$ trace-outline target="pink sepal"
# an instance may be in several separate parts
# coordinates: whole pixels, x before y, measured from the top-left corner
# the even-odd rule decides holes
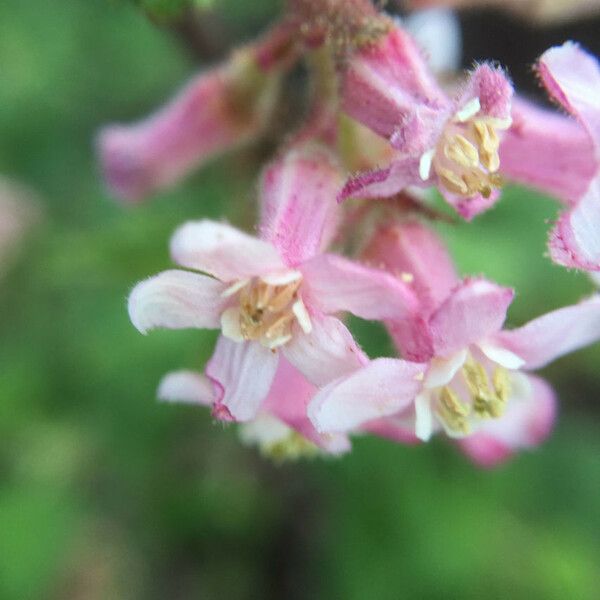
[[[315,145],[304,145],[287,152],[267,168],[263,174],[261,196],[261,219],[260,230],[261,238],[272,243],[278,250],[285,262],[290,266],[294,266],[316,255],[329,245],[337,230],[340,216],[336,200],[337,194],[341,188],[343,181],[336,159],[330,151],[323,147]]]

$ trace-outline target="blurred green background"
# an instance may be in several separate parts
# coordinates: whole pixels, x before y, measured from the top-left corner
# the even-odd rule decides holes
[[[238,442],[234,428],[214,425],[204,409],[157,404],[154,390],[163,373],[183,367],[200,369],[212,350],[214,334],[195,331],[162,331],[143,338],[129,323],[124,303],[133,283],[170,266],[167,245],[173,228],[189,218],[226,216],[237,225],[251,228],[257,159],[251,148],[212,163],[176,188],[139,207],[127,209],[110,200],[99,179],[92,141],[100,124],[137,119],[161,103],[198,68],[168,31],[155,26],[131,5],[120,1],[80,0],[47,3],[4,0],[0,3],[0,173],[30,185],[39,194],[43,215],[20,256],[0,285],[0,599],[160,599],[433,598],[590,599],[599,597],[600,441],[597,434],[600,348],[592,348],[563,359],[544,372],[560,392],[562,413],[554,434],[544,446],[490,472],[478,470],[442,439],[415,449],[376,439],[356,439],[351,456],[275,467]],[[470,226],[442,227],[464,273],[483,273],[519,290],[508,320],[513,325],[578,299],[592,289],[587,279],[555,267],[544,257],[547,220],[555,217],[558,205],[520,189],[509,189],[499,207]],[[223,1],[223,19],[232,35],[243,38],[255,34],[276,10],[272,2]],[[358,337],[371,354],[386,353],[389,347],[379,331],[355,322]]]

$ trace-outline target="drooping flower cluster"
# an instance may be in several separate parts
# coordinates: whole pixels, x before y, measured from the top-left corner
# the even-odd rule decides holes
[[[121,198],[134,201],[175,182],[194,166],[233,145],[251,141],[267,128],[282,90],[282,78],[303,57],[313,79],[312,105],[305,123],[285,143],[260,176],[258,235],[254,236],[225,223],[201,220],[181,225],[171,240],[171,257],[182,269],[167,270],[136,285],[129,298],[130,319],[142,334],[156,327],[220,329],[221,334],[203,374],[184,370],[167,375],[158,388],[160,399],[210,406],[215,420],[241,422],[242,437],[276,458],[348,451],[352,434],[372,433],[408,444],[429,440],[437,432],[452,438],[477,463],[490,467],[518,450],[538,445],[550,432],[556,412],[555,395],[548,383],[528,372],[600,338],[600,296],[594,295],[572,306],[560,308],[517,329],[502,329],[514,292],[480,276],[460,280],[442,240],[426,222],[431,213],[422,189],[435,186],[460,216],[469,221],[498,201],[505,178],[535,186],[563,201],[568,207],[550,234],[550,254],[557,264],[600,272],[600,70],[595,59],[571,42],[548,51],[538,61],[538,73],[548,92],[572,117],[541,109],[517,97],[505,71],[491,64],[479,64],[462,83],[449,82],[428,65],[425,53],[403,24],[377,12],[367,0],[334,1],[294,0],[283,20],[260,40],[235,53],[230,61],[197,77],[171,104],[140,124],[108,127],[98,138],[107,185]],[[383,322],[398,352],[398,358],[368,358],[342,320],[346,314]]]

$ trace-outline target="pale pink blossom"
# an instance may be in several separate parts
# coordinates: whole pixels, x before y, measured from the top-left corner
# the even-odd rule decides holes
[[[99,134],[98,147],[103,174],[110,191],[118,198],[129,201],[137,201],[180,180],[191,170],[224,151],[255,139],[269,122],[277,97],[282,72],[289,66],[293,50],[291,25],[283,23],[253,45],[235,51],[228,62],[203,72],[186,85],[167,105],[154,114],[135,124],[106,126]]]
[[[174,234],[171,244],[172,258],[180,265],[206,274],[180,270],[166,271],[137,285],[129,299],[129,311],[132,322],[143,333],[155,327],[180,328],[221,328],[222,332],[206,371],[216,388],[215,416],[223,419],[249,420],[255,417],[271,388],[282,355],[314,385],[320,386],[365,364],[366,358],[337,314],[344,310],[366,319],[399,318],[412,314],[417,308],[416,297],[406,284],[388,273],[367,268],[340,256],[324,253],[336,231],[338,208],[335,199],[341,180],[340,173],[329,151],[313,146],[290,150],[264,172],[261,195],[262,213],[258,239],[225,224],[206,221],[187,223]]]
[[[319,449],[324,453],[337,455],[350,450],[350,443],[346,434],[320,434],[315,430],[306,413],[308,403],[316,391],[316,387],[309,383],[306,378],[285,359],[281,359],[268,395],[264,401],[257,415],[251,420],[240,425],[240,437],[245,443],[258,446],[262,453],[277,459],[291,459],[313,454]],[[190,371],[178,371],[166,375],[159,385],[158,394],[159,399],[168,402],[181,402],[201,406],[212,407],[217,399],[213,384],[206,375]]]
[[[593,160],[593,172],[591,177],[579,178],[586,184],[578,198],[575,194],[572,208],[561,215],[551,235],[549,245],[551,256],[554,261],[565,266],[592,271],[600,271],[600,67],[596,59],[584,51],[574,43],[567,43],[560,47],[553,48],[544,53],[539,61],[538,70],[541,79],[551,97],[578,120],[589,136],[589,141],[581,146],[587,150],[588,162]],[[564,173],[565,178],[572,175]]]
[[[555,418],[556,402],[551,388],[542,380],[527,373],[563,355],[600,340],[600,296],[594,296],[576,305],[556,310],[513,330],[503,330],[506,313],[514,295],[513,291],[481,278],[458,280],[451,264],[443,255],[443,247],[418,222],[398,225],[374,237],[374,247],[367,253],[372,258],[414,277],[415,290],[423,301],[423,311],[412,327],[390,325],[390,332],[401,354],[417,362],[392,359],[376,359],[361,369],[329,383],[318,393],[309,406],[309,415],[318,431],[343,433],[358,428],[384,428],[384,435],[411,442],[411,435],[426,441],[437,431],[458,440],[462,449],[478,463],[490,467],[515,451],[537,445],[549,434]],[[425,242],[416,246],[409,243],[418,237]],[[427,264],[434,270],[428,278]]]
[[[490,207],[498,197],[500,160],[498,153],[502,133],[510,127],[512,86],[502,71],[487,64],[480,65],[473,72],[457,97],[451,98],[439,87],[414,40],[400,27],[395,27],[376,42],[358,50],[348,62],[343,74],[343,108],[349,115],[389,140],[395,151],[394,159],[387,167],[356,175],[350,179],[340,194],[340,200],[353,196],[368,198],[391,196],[411,185],[426,187],[437,185],[446,199],[464,218],[469,219]]]

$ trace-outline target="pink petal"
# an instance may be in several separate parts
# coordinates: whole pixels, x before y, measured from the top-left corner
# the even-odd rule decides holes
[[[573,115],[577,117],[587,130],[595,146],[596,161],[600,161],[600,68],[595,58],[583,50],[576,44],[572,42],[567,42],[561,46],[552,48],[544,53],[538,62],[538,71],[542,81],[551,96]]]
[[[395,359],[381,358],[372,361],[363,368],[345,377],[335,380],[321,390],[310,403],[308,413],[311,420],[319,432],[341,432],[353,430],[368,422],[398,413],[410,406],[421,388],[421,381],[426,365],[411,363]]]
[[[380,319],[391,318],[402,319],[416,312],[418,308],[418,301],[414,293],[405,282],[388,273],[363,266],[343,257],[325,253],[304,264],[301,269],[304,276],[303,298],[307,304],[317,306],[323,313],[328,314],[340,311],[347,311],[365,319]]]
[[[542,379],[527,375],[528,384],[530,389],[528,397],[511,398],[506,413],[501,418],[487,421],[481,430],[473,435],[463,439],[459,443],[461,449],[478,465],[488,468],[493,467],[504,461],[517,451],[534,447],[540,444],[547,438],[551,431],[556,417],[557,406],[555,394],[551,387]]]
[[[286,268],[274,246],[269,243],[249,235],[227,224],[204,220],[184,224],[176,231],[171,240],[171,254],[174,261],[183,266],[208,273],[225,282],[230,282],[258,275],[276,272]]]
[[[349,450],[350,446],[349,440],[345,436],[322,434],[316,431],[307,415],[307,409],[310,401],[315,394],[317,390],[304,376],[283,357],[281,357],[271,389],[268,396],[263,405],[261,410],[275,416],[299,433],[326,451],[336,454]]]
[[[98,141],[99,152],[105,178],[112,192],[120,198],[135,202],[158,190],[172,185],[195,167],[230,147],[237,146],[256,136],[265,124],[272,105],[273,85],[267,82],[260,94],[263,98],[262,103],[246,90],[246,104],[241,112],[233,100],[235,94],[240,95],[242,82],[256,66],[250,62],[242,67],[241,60],[202,74],[190,82],[172,101],[154,115],[134,125],[111,125],[101,130]]]
[[[220,315],[226,303],[221,295],[225,288],[222,283],[212,278],[199,274],[176,270],[170,270],[161,273],[136,285],[129,297],[128,308],[130,318],[134,326],[143,334],[156,327],[172,329],[193,328],[220,328]]]
[[[416,105],[428,106],[433,109],[442,108],[448,105],[448,100],[432,76],[420,51],[410,36],[401,27],[394,27],[389,33],[383,36],[375,43],[366,45],[356,52],[345,67],[342,90],[343,109],[352,117],[382,136],[389,137],[394,131],[414,109]]]
[[[600,271],[600,174],[592,183],[588,191],[574,208],[562,214],[550,235],[549,244],[550,255],[553,261],[567,267],[592,271]]]
[[[597,168],[597,162],[594,158],[592,145],[588,133],[576,120],[549,110],[540,108],[516,97],[513,102],[512,115],[513,122],[509,130],[503,135],[499,153],[502,174],[510,179],[539,189],[569,203],[573,203],[584,194]]]
[[[444,358],[499,331],[505,321],[507,309],[512,301],[514,294],[513,290],[501,287],[484,279],[467,279],[458,287],[454,291],[431,318],[430,325],[436,354]]]
[[[342,201],[351,198],[361,198],[366,199],[390,197],[398,193],[410,185],[421,186],[425,185],[419,175],[419,160],[411,158],[396,158],[388,167],[378,170],[359,173],[348,180],[338,196],[338,200]]]
[[[523,327],[509,331],[502,331],[494,337],[494,341],[525,360],[525,369],[537,369],[566,354],[596,342],[600,340],[600,296],[595,295],[581,303],[551,312],[530,322]]]
[[[420,316],[414,318],[400,321],[394,321],[390,320],[386,321],[386,327],[401,357],[407,360],[418,362],[426,362],[435,356],[435,351],[433,343],[432,334],[427,320]]]
[[[339,219],[339,208],[336,201],[336,196],[342,186],[342,178],[335,158],[327,149],[314,146],[288,151],[281,159],[277,160],[267,168],[263,176],[261,197],[262,211],[260,230],[262,238],[270,242],[276,247],[287,264],[293,266],[315,255],[328,246],[336,232]]]
[[[488,210],[497,202],[500,197],[500,190],[493,190],[487,198],[480,194],[468,198],[455,194],[440,186],[439,190],[444,198],[458,213],[461,217],[467,221],[471,221],[476,216]]]
[[[375,230],[362,255],[368,263],[386,270],[405,280],[410,281],[410,286],[421,300],[421,310],[428,314],[441,304],[458,282],[458,278],[451,258],[441,239],[432,230],[417,221],[413,220],[382,226]]]
[[[307,334],[297,331],[293,339],[281,349],[288,361],[304,374],[309,381],[315,385],[321,386],[341,376],[349,373],[359,368],[367,362],[367,358],[354,340],[351,333],[339,319],[329,316],[311,315],[312,327],[311,333]]]
[[[279,355],[264,347],[257,342],[234,342],[220,335],[213,355],[206,367],[206,374],[215,385],[217,390],[216,407],[217,415],[220,407],[226,409],[225,413],[231,415],[236,421],[246,421],[254,418],[269,392],[277,369]]]
[[[513,88],[505,73],[500,69],[487,64],[482,64],[477,67],[470,76],[462,93],[457,106],[461,107],[474,98],[478,98],[481,106],[481,113],[487,116],[502,119],[510,117],[511,102],[513,93]]]
[[[212,384],[207,377],[199,373],[191,371],[178,371],[167,374],[160,383],[157,394],[158,398],[163,401],[170,402],[178,402],[208,406],[212,404],[214,400],[214,393]]]

